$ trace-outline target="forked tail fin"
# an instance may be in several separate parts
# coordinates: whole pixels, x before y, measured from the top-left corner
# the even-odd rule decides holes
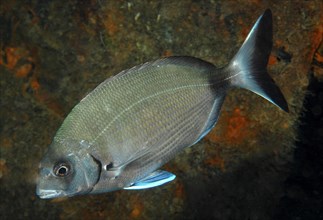
[[[273,33],[272,22],[272,12],[268,9],[260,16],[251,30],[242,46],[229,64],[226,70],[230,72],[231,78],[231,85],[247,89],[261,96],[288,113],[288,105],[283,95],[280,90],[272,79],[268,74],[266,68],[272,47],[272,37]]]

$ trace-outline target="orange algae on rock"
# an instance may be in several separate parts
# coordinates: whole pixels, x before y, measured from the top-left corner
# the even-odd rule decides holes
[[[221,171],[225,171],[225,163],[224,159],[217,154],[214,156],[208,156],[208,157],[205,161],[206,164],[210,166],[219,168]]]
[[[15,74],[16,77],[21,78],[27,77],[29,73],[30,73],[32,69],[32,65],[30,62],[34,61],[33,60],[29,55],[29,51],[23,48],[15,47],[8,47],[3,50],[4,60],[2,57],[0,60],[0,64]],[[22,60],[29,62],[22,65],[19,65],[19,61],[21,61]]]
[[[130,217],[133,218],[139,218],[143,211],[144,207],[144,206],[142,202],[138,197],[139,196],[135,196],[130,199],[130,203],[133,204],[133,208],[130,214]]]
[[[3,137],[5,138],[1,138],[0,147],[7,148],[11,148],[13,144],[12,141],[12,139],[7,137]]]
[[[5,49],[6,62],[5,66],[10,70],[14,68],[21,57],[22,57],[21,50],[20,50],[17,48],[9,47]],[[3,61],[2,63],[4,63]]]
[[[130,215],[132,218],[136,218],[139,217],[140,213],[141,213],[141,211],[138,206],[139,205],[135,205],[134,209],[132,210]]]
[[[269,57],[268,65],[273,65],[277,63],[277,58],[275,56],[271,55]]]
[[[224,142],[228,144],[236,144],[241,143],[247,139],[254,137],[254,134],[252,129],[250,129],[252,122],[251,124],[252,121],[242,114],[242,112],[239,108],[235,108],[231,115],[225,112],[223,112],[219,120],[223,122],[218,124],[222,125],[220,126],[220,130],[216,129],[210,132],[206,137],[209,141],[214,142]]]
[[[6,164],[6,160],[1,158],[0,159],[0,179],[8,173],[8,168]]]
[[[234,142],[239,142],[242,138],[246,136],[247,133],[246,132],[245,128],[247,127],[248,119],[244,116],[241,115],[241,113],[240,109],[236,108],[234,111],[233,115],[230,119],[229,117],[229,122],[227,131],[229,131],[226,134],[228,139],[233,141]]]
[[[114,36],[119,30],[119,29],[118,25],[122,23],[123,23],[124,18],[118,9],[111,8],[105,11],[103,16],[104,18],[103,23],[106,30],[109,35],[110,36]]]
[[[169,50],[165,50],[162,55],[164,57],[168,57],[173,55],[173,54],[172,50],[168,49]]]
[[[176,198],[181,198],[182,200],[185,196],[185,191],[183,183],[179,182],[181,181],[176,181],[175,189],[175,193],[174,193]]]
[[[318,53],[314,53],[316,54],[314,55],[316,60],[321,63],[323,63],[323,55],[321,55],[317,52]]]
[[[15,73],[16,77],[21,78],[27,77],[28,73],[29,74],[32,69],[32,65],[30,64],[25,64],[21,66],[20,66]]]
[[[323,39],[323,24],[321,24],[312,32],[311,39],[311,48],[308,53],[308,57],[306,57],[310,60],[312,60],[316,53],[315,53],[320,44],[322,43]]]
[[[35,93],[35,96],[36,100],[43,104],[49,109],[53,111],[53,112],[61,117],[64,115],[63,109],[60,103],[49,95],[48,93],[44,92],[42,93]]]
[[[38,91],[40,89],[40,85],[38,81],[36,80],[38,79],[33,79],[30,84],[31,88],[35,91]]]

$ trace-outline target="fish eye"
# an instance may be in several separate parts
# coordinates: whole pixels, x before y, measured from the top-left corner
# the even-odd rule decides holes
[[[65,162],[60,162],[56,164],[53,169],[54,174],[59,177],[64,177],[70,174],[71,172],[71,167],[69,163]]]
[[[107,164],[105,168],[107,169],[105,170],[108,170],[112,168],[113,168],[113,163],[111,162],[108,164]]]

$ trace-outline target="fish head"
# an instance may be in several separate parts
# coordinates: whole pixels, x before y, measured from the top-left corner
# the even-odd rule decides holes
[[[84,147],[84,143],[80,143],[79,141],[68,140],[68,141],[54,142],[51,144],[47,152],[44,156],[39,166],[39,175],[37,185],[36,194],[41,198],[45,199],[63,197],[70,197],[72,196],[86,194],[90,192],[98,181],[100,176],[100,166],[96,160],[87,151]]]

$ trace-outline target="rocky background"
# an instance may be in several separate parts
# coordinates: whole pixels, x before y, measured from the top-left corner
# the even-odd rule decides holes
[[[0,5],[0,93],[0,219],[251,219],[322,219],[323,177],[323,125],[322,113],[323,99],[323,47],[322,43],[323,27],[323,8],[321,0],[301,1],[264,1],[260,0],[240,1],[188,1],[184,0],[170,1],[110,1],[104,0],[72,1],[1,0]],[[92,196],[82,196],[65,199],[41,200],[34,194],[39,162],[64,118],[75,104],[103,80],[137,64],[171,55],[186,55],[198,57],[209,61],[220,67],[228,63],[240,46],[256,20],[267,8],[271,8],[274,18],[274,46],[268,65],[269,72],[281,89],[289,104],[290,113],[285,113],[260,97],[248,91],[234,90],[227,96],[217,126],[204,139],[194,146],[185,150],[163,168],[177,175],[175,181],[161,187],[140,191],[120,191]]]

